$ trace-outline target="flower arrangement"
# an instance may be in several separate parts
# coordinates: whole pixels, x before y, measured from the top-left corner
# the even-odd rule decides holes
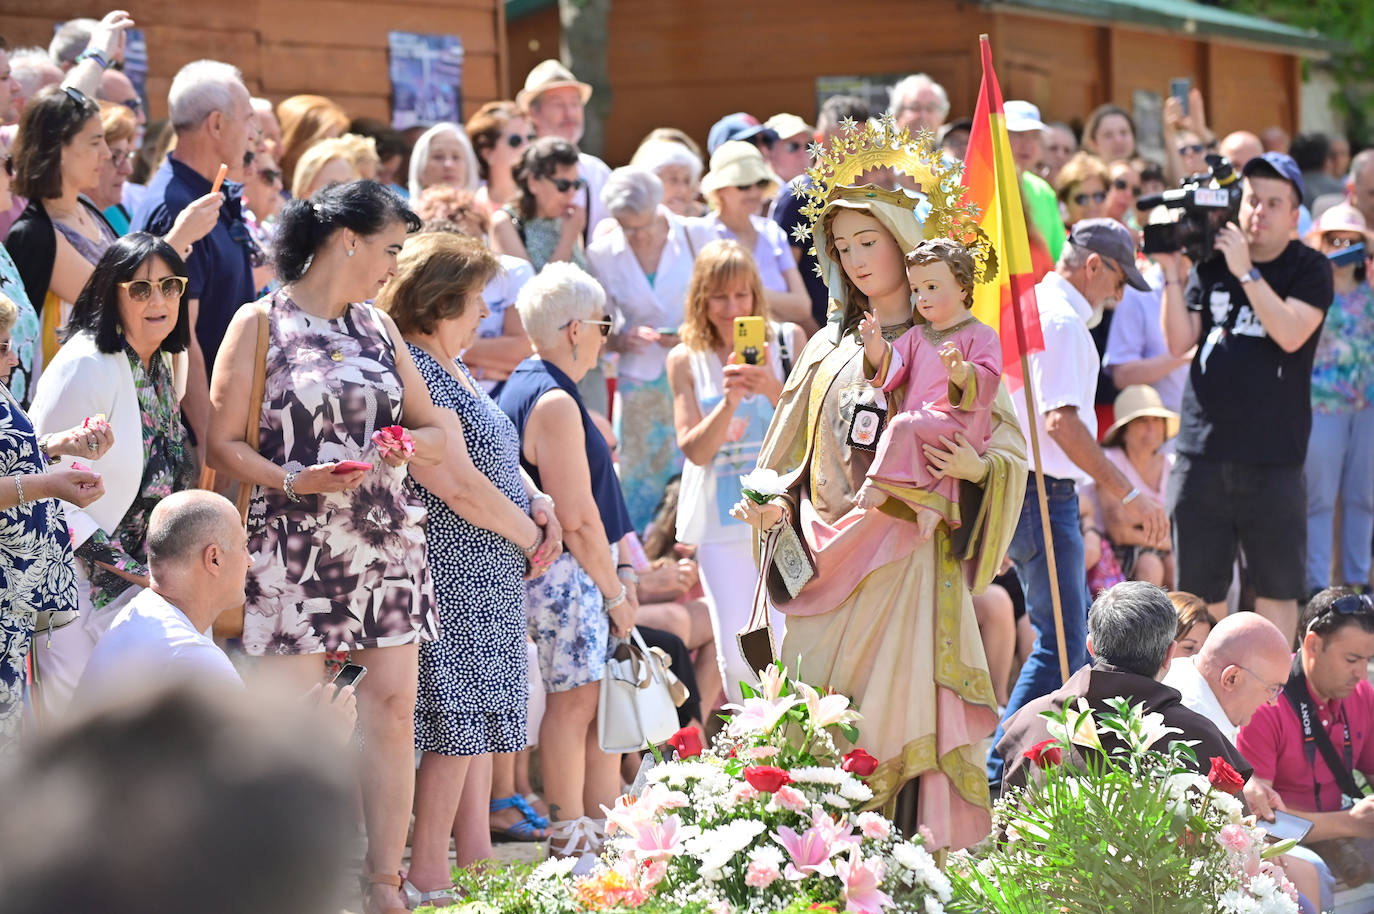
[[[1184,741],[1172,740],[1166,753],[1149,748],[1178,730],[1164,726],[1161,714],[1147,714],[1124,698],[1109,700],[1112,710],[1096,716],[1083,700],[1059,713],[1045,713],[1052,737],[1024,753],[1035,768],[1027,787],[1010,790],[995,806],[993,847],[979,859],[959,857],[952,876],[958,895],[957,910],[996,912],[1097,912],[1117,910],[1179,914],[1297,914],[1297,894],[1273,859],[1294,845],[1292,841],[1270,844],[1236,797],[1244,781],[1224,759],[1212,757],[1208,776],[1199,775],[1193,750]],[[1075,745],[1088,749],[1083,767],[1065,764]],[[1121,743],[1109,753],[1103,748],[1102,733],[1114,734]]]
[[[707,749],[694,728],[680,731],[669,741],[677,757],[650,768],[637,795],[621,797],[607,813],[607,842],[602,861],[586,876],[572,876],[573,860],[548,860],[530,872],[520,894],[503,903],[486,894],[486,904],[509,914],[569,914],[588,911],[683,911],[703,914],[885,912],[941,913],[953,890],[921,839],[904,840],[889,820],[863,808],[874,796],[864,782],[878,761],[860,748],[840,756],[831,733],[837,730],[853,741],[859,716],[843,695],[826,695],[786,677],[779,665],[762,671],[758,690],[745,686],[743,702],[726,708],[735,712],[723,734]]]

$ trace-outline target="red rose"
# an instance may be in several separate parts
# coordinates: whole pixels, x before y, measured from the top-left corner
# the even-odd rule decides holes
[[[841,769],[862,778],[871,775],[876,769],[879,763],[877,759],[861,748],[856,748],[843,757]]]
[[[743,773],[746,780],[752,787],[761,792],[771,793],[776,791],[780,788],[791,783],[791,779],[787,772],[774,766],[753,766],[745,769]]]
[[[1220,757],[1212,757],[1208,780],[1211,785],[1221,791],[1232,795],[1237,794],[1241,791],[1244,785],[1244,780],[1232,766],[1224,759]]]
[[[685,759],[695,757],[701,754],[703,747],[699,731],[696,727],[688,727],[677,730],[666,742],[677,752],[678,759]]]
[[[1022,754],[1040,768],[1044,769],[1061,764],[1062,760],[1062,750],[1056,739],[1046,739],[1036,744]]]

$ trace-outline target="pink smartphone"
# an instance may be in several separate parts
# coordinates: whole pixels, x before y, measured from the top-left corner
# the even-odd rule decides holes
[[[373,469],[373,464],[359,461],[346,460],[338,462],[332,472],[334,475],[342,475],[361,470],[365,471]]]

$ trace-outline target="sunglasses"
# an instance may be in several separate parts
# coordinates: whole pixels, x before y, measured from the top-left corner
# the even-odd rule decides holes
[[[186,277],[173,275],[156,280],[137,279],[116,284],[121,288],[125,289],[132,301],[140,303],[148,301],[151,297],[154,287],[158,289],[163,298],[170,299],[179,299],[187,286],[188,281]]]
[[[603,314],[603,318],[599,320],[589,319],[574,319],[569,321],[559,328],[563,329],[574,323],[596,325],[599,329],[602,337],[608,337],[613,325],[613,319],[608,315]]]
[[[1107,197],[1105,190],[1091,193],[1080,193],[1075,195],[1071,198],[1076,205],[1081,206],[1086,206],[1090,200],[1097,203],[1104,203]]]
[[[771,186],[772,180],[765,178],[752,183],[736,185],[736,188],[740,190],[746,190],[750,188],[755,188],[761,190],[765,190]]]
[[[68,86],[63,86],[62,90],[70,100],[74,102],[77,106],[83,108],[90,104],[88,97],[78,89]]]
[[[513,149],[518,149],[527,142],[531,142],[536,138],[533,134],[525,135],[514,133],[506,136],[506,141],[509,147]]]
[[[1131,184],[1125,180],[1120,178],[1112,180],[1112,185],[1114,189],[1122,191],[1129,190],[1132,196],[1137,198],[1141,195],[1142,189],[1139,184]]]
[[[1358,594],[1348,594],[1337,599],[1323,612],[1314,617],[1313,621],[1327,615],[1335,614],[1348,616],[1369,613],[1374,614],[1374,601],[1369,596]]]
[[[1200,154],[1204,152],[1207,148],[1206,144],[1198,143],[1193,144],[1188,144],[1180,145],[1177,149],[1179,155]]]
[[[14,159],[12,155],[7,154],[0,158],[0,165],[9,178],[14,178]]]
[[[143,110],[143,104],[140,98],[134,97],[119,103],[129,109],[135,116]]]
[[[1346,237],[1336,237],[1328,235],[1323,239],[1327,245],[1334,248],[1342,249],[1363,243],[1362,239]]]
[[[275,169],[261,169],[258,173],[260,179],[266,183],[271,184],[277,183],[282,177],[282,171]]]
[[[573,191],[580,190],[585,184],[584,179],[580,178],[570,180],[559,178],[548,178],[559,193],[565,193],[571,190]]]
[[[806,148],[806,144],[802,142],[791,140],[784,142],[784,149],[790,154],[796,154]]]

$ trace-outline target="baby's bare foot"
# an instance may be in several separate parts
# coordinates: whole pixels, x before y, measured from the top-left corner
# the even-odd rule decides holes
[[[887,500],[887,496],[871,484],[865,483],[857,493],[855,501],[857,506],[867,509],[873,509],[878,507]]]
[[[916,510],[918,531],[921,540],[929,539],[932,535],[940,519],[940,515],[933,510],[926,508],[919,508]]]

